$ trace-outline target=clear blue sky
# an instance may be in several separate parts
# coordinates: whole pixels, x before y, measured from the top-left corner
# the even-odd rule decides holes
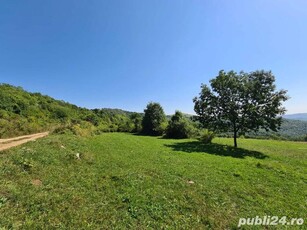
[[[189,113],[193,113],[193,97],[198,95],[201,83],[206,83],[218,74],[219,69],[251,72],[258,69],[271,70],[276,75],[278,89],[288,89],[291,99],[285,104],[289,113],[307,112],[307,0],[260,0],[254,1],[238,0],[81,0],[3,0],[0,3],[0,82],[21,86],[30,92],[39,92],[88,108],[104,107],[119,108],[132,111],[142,111],[149,101],[159,101],[169,115],[177,109]]]

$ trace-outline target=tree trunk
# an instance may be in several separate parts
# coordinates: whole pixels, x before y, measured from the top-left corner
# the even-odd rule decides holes
[[[234,147],[237,148],[237,130],[236,123],[233,124],[234,132]]]
[[[237,148],[237,133],[235,130],[234,135],[234,147]]]

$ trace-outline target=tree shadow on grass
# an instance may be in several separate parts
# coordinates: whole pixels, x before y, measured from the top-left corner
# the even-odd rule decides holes
[[[236,148],[231,146],[212,143],[213,144],[205,144],[198,141],[195,141],[191,142],[183,142],[171,144],[165,144],[166,147],[170,147],[171,148],[175,151],[181,151],[189,153],[196,152],[200,153],[216,155],[221,156],[228,156],[236,158],[238,158],[253,157],[259,159],[264,159],[268,157],[268,156],[260,152],[256,151],[247,150],[242,148]]]

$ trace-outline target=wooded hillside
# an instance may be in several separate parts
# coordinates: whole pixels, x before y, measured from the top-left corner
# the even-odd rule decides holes
[[[31,93],[24,90],[20,87],[17,87],[6,84],[0,84],[0,138],[8,137],[50,130],[54,130],[61,131],[70,130],[73,132],[80,132],[84,129],[94,132],[123,131],[131,131],[135,129],[134,113],[116,109],[100,109],[90,110],[85,108],[81,108],[75,105],[49,97],[40,93]]]

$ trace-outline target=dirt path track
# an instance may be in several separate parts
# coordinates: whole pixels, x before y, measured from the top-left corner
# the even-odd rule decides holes
[[[50,133],[48,132],[43,132],[45,133],[40,133],[29,135],[21,136],[13,138],[5,139],[0,139],[0,151],[14,147],[25,143],[31,141],[47,136]]]

